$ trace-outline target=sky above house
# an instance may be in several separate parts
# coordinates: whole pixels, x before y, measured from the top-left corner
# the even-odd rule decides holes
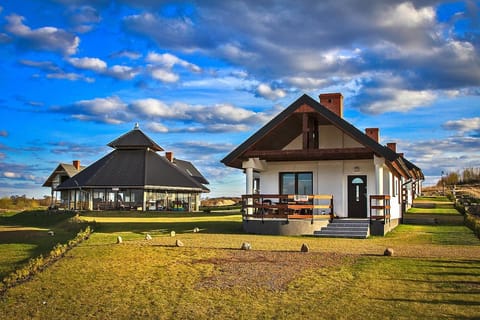
[[[167,151],[173,151],[176,157],[193,162],[210,182],[210,197],[239,195],[245,190],[242,171],[225,167],[220,160],[277,114],[305,93],[316,99],[320,93],[340,92],[344,95],[344,118],[361,130],[368,127],[379,127],[381,143],[397,142],[397,151],[423,169],[427,184],[435,183],[443,172],[450,172],[480,165],[480,1],[343,1],[258,1],[50,0],[21,0],[0,2],[0,196],[23,195],[38,197],[49,194],[50,190],[41,186],[59,162],[70,163],[77,158],[84,166],[93,163],[111,150],[107,144],[139,123],[141,129]]]

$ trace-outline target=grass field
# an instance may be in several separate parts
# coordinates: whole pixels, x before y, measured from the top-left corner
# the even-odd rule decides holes
[[[69,213],[57,214],[49,214],[45,211],[26,211],[19,213],[11,212],[0,215],[0,278],[2,278],[19,266],[23,264],[31,258],[49,252],[56,243],[64,243],[75,236],[80,227],[76,224],[72,224],[68,221],[75,215]],[[54,232],[54,237],[48,234],[49,229]]]
[[[374,237],[364,240],[248,235],[241,232],[241,218],[239,214],[144,214],[119,212],[114,218],[102,214],[88,215],[81,218],[96,222],[95,232],[89,239],[67,253],[65,257],[28,282],[7,291],[0,301],[0,319],[87,319],[174,319],[433,319],[480,319],[480,241],[465,226],[436,226],[402,225],[385,237]],[[394,257],[382,256],[386,246],[395,249]],[[244,241],[251,242],[252,251],[238,250]],[[310,246],[310,253],[299,252],[302,242]],[[125,240],[123,244],[115,244],[118,234]],[[144,240],[146,232],[154,236],[152,241]],[[177,238],[184,243],[184,247],[175,247]],[[195,226],[201,229],[200,233],[193,233]],[[169,236],[172,230],[176,231],[176,237]]]

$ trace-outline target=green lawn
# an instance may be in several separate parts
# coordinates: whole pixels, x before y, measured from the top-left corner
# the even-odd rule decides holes
[[[401,225],[385,237],[372,237],[365,240],[250,235],[241,233],[241,218],[239,214],[160,214],[138,217],[139,213],[119,213],[110,218],[100,214],[88,215],[82,218],[96,222],[95,232],[89,239],[67,253],[64,259],[57,262],[28,282],[8,290],[0,301],[0,319],[34,318],[43,319],[92,319],[306,319],[480,319],[480,241],[464,226],[435,226]],[[238,250],[244,241],[251,242],[253,251]],[[382,256],[386,246],[395,249],[394,257]],[[299,253],[302,243],[307,243],[311,249],[309,253]],[[115,244],[118,234],[125,240],[123,244]],[[174,247],[177,239],[185,243],[184,247]],[[144,240],[146,232],[154,236],[152,241]],[[201,233],[192,233],[195,227],[201,228]],[[172,230],[176,231],[176,237],[169,236]]]
[[[451,215],[459,215],[459,213],[456,209],[452,207],[446,208],[439,207],[431,208],[421,208],[413,207],[408,210],[407,214],[430,214]]]
[[[58,243],[64,243],[75,236],[80,227],[74,223],[70,223],[70,220],[74,215],[70,213],[56,214],[49,214],[45,211],[25,211],[20,213],[10,213],[0,215],[0,279],[2,278],[19,266],[27,262],[30,258],[47,253]],[[49,229],[54,231],[54,237],[48,234]]]

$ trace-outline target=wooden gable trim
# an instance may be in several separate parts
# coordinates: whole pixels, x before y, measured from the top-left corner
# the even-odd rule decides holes
[[[295,110],[294,113],[318,113],[315,109],[307,104],[303,104]]]
[[[367,159],[373,159],[373,152],[368,148],[342,148],[320,149],[289,150],[249,150],[243,154],[244,159],[253,158],[257,158],[269,161],[289,161],[334,160],[344,160]]]

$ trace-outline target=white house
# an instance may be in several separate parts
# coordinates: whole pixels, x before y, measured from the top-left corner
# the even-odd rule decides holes
[[[244,170],[246,179],[246,184],[244,226],[247,231],[258,233],[283,233],[287,234],[310,233],[320,226],[324,226],[332,216],[343,218],[361,218],[370,220],[373,234],[384,234],[400,223],[405,211],[411,204],[413,199],[421,190],[422,171],[396,151],[396,143],[390,143],[386,146],[379,144],[379,128],[368,128],[362,132],[343,118],[343,96],[339,93],[320,94],[320,103],[306,95],[302,96],[233,151],[222,160],[225,165]],[[311,223],[307,228],[292,226],[291,222],[303,220]],[[264,223],[276,221],[277,226],[272,228]],[[254,220],[261,220],[261,224],[254,227]]]

